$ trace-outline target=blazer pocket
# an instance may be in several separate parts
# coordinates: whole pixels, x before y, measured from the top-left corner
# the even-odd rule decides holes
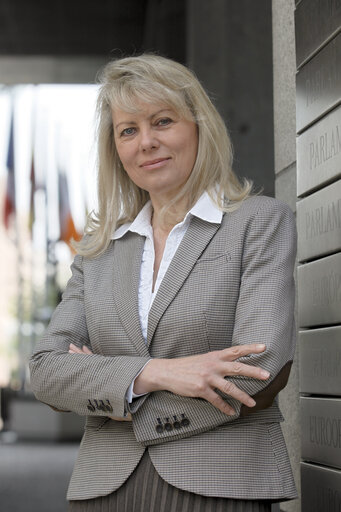
[[[231,256],[229,252],[225,252],[227,253],[222,253],[213,255],[209,255],[199,258],[193,268],[192,272],[203,272],[225,267],[223,266],[231,260]]]

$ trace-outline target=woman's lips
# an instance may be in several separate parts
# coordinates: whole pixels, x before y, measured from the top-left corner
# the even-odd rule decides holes
[[[145,169],[153,169],[161,167],[171,158],[169,157],[165,158],[160,158],[149,161],[146,161],[139,166]]]

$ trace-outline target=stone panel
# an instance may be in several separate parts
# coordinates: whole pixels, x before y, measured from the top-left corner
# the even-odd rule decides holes
[[[339,107],[302,134],[297,139],[297,195],[301,196],[341,176],[341,107]]]
[[[302,458],[306,461],[311,461],[327,465],[341,469],[341,399],[301,397]]]
[[[300,375],[300,392],[307,394],[330,395],[341,395],[341,326],[302,331],[299,333]]]
[[[341,253],[339,253],[316,261],[298,266],[298,314],[300,327],[307,327],[337,324],[341,323]]]
[[[296,125],[298,134],[309,125],[321,117],[339,103],[341,99],[341,33],[332,40],[311,60],[300,69],[297,75],[296,84]]]
[[[341,21],[341,2],[338,0],[330,0],[326,1],[318,0],[302,0],[295,11],[296,54],[297,67],[300,67],[305,60],[319,48],[340,29]]]
[[[323,255],[341,250],[341,179],[335,183],[313,194],[297,203],[298,241],[298,256],[300,262],[314,257]]]
[[[341,508],[341,471],[334,469],[317,466],[302,462],[301,467],[302,495],[302,512],[340,512]]]

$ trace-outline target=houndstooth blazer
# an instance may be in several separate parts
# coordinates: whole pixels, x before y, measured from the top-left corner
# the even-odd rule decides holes
[[[93,259],[76,256],[72,268],[72,276],[47,330],[31,358],[31,385],[38,399],[60,410],[70,410],[87,417],[84,434],[68,491],[68,499],[86,499],[108,494],[122,485],[132,472],[147,448],[158,474],[172,485],[198,494],[243,499],[291,499],[297,495],[280,426],[283,419],[274,396],[283,387],[288,375],[288,367],[293,358],[295,337],[293,272],[296,248],[296,234],[294,217],[288,206],[271,198],[253,197],[244,201],[237,210],[225,214],[221,225],[209,223],[194,217],[166,273],[150,311],[146,344],[141,331],[138,312],[138,292],[139,274],[144,238],[128,231],[121,239],[112,242],[104,253]],[[258,365],[272,373],[268,382],[242,377],[230,378],[242,389],[256,398],[257,408],[248,410],[237,401],[225,396],[237,413],[233,416],[226,416],[203,399],[187,398],[164,391],[150,393],[127,404],[125,398],[126,392],[134,377],[150,358],[176,358],[255,342],[265,343],[267,348],[264,353],[243,358],[248,364]],[[71,342],[79,346],[88,345],[95,355],[80,355],[67,353]],[[133,422],[120,422],[109,419],[107,415],[122,416],[132,412]]]

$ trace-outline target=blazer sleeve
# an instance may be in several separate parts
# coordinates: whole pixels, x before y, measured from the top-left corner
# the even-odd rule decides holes
[[[295,218],[289,207],[283,203],[269,198],[259,199],[260,205],[247,224],[244,235],[241,268],[240,290],[236,309],[232,345],[250,344],[255,342],[264,343],[267,350],[261,354],[240,358],[241,362],[262,367],[270,372],[270,379],[264,381],[243,377],[230,377],[226,378],[255,398],[257,404],[255,408],[242,407],[240,402],[226,395],[221,395],[235,408],[236,414],[232,416],[226,416],[209,403],[201,399],[179,397],[167,392],[152,393],[142,407],[133,416],[135,435],[142,444],[150,445],[164,442],[210,430],[222,424],[236,421],[241,417],[272,405],[275,395],[286,385],[295,348],[295,333],[294,316],[295,290],[293,273],[296,253],[296,235]],[[155,430],[156,417],[171,417],[175,414],[181,417],[183,413],[191,423],[184,429],[167,431],[157,434]],[[146,413],[154,418],[154,425],[149,427],[149,422],[142,416]]]
[[[105,416],[110,415],[122,417],[126,414],[127,405],[125,399],[126,393],[132,381],[149,359],[144,357],[134,357],[126,356],[110,357],[99,355],[81,355],[68,353],[70,343],[80,346],[87,345],[91,350],[91,344],[88,333],[84,305],[83,258],[77,254],[72,265],[72,276],[69,281],[61,302],[55,311],[48,327],[43,337],[38,343],[30,360],[31,382],[31,388],[37,399],[49,405],[58,410],[66,410],[75,412],[80,415],[96,415]],[[141,397],[141,403],[147,397]]]
[[[295,295],[294,271],[296,252],[296,224],[294,215],[288,206],[280,202],[274,202],[270,201],[260,208],[252,221],[246,233],[243,255],[240,291],[235,318],[232,345],[241,345],[253,343],[265,343],[266,351],[261,354],[240,358],[241,362],[261,367],[269,371],[271,378],[267,381],[262,381],[240,377],[228,378],[232,382],[252,396],[267,388],[273,379],[283,371],[293,360],[296,342],[296,333],[294,317]]]

